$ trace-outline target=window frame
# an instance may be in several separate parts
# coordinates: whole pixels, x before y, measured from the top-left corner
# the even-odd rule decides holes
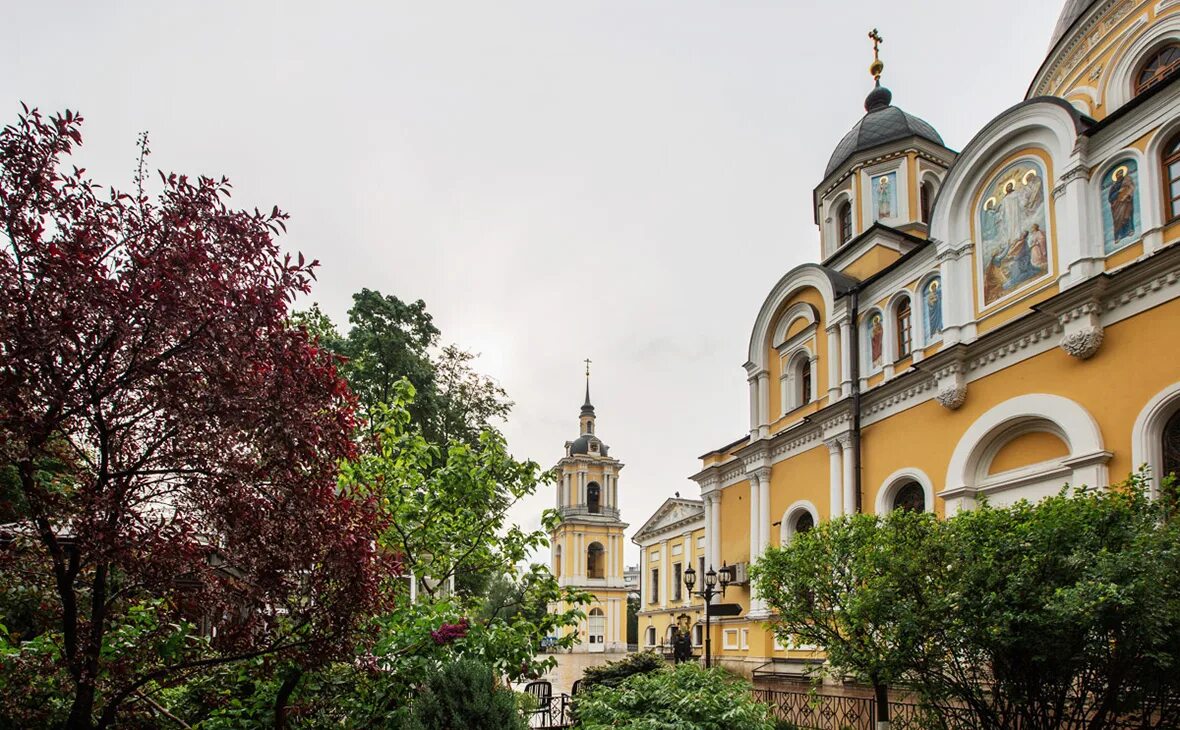
[[[837,204],[836,216],[837,248],[841,247],[853,239],[852,214],[852,207],[850,201],[846,199]]]
[[[1180,182],[1180,132],[1176,132],[1161,149],[1161,175],[1165,205],[1166,222],[1170,223],[1180,218],[1180,194],[1173,194],[1173,187]],[[1170,169],[1174,164],[1177,169],[1174,177]]]
[[[1134,74],[1132,83],[1133,97],[1140,95],[1158,84],[1167,77],[1180,66],[1180,43],[1173,41],[1164,44],[1155,49],[1152,53],[1141,60],[1137,66]],[[1147,67],[1169,51],[1175,54],[1171,62],[1155,71],[1149,79],[1144,80],[1143,75],[1147,71]]]
[[[894,306],[894,325],[895,331],[894,336],[895,356],[894,360],[898,361],[913,354],[914,341],[913,332],[913,315],[912,298],[908,295],[902,295]]]

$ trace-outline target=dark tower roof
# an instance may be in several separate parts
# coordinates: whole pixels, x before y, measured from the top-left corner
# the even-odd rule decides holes
[[[825,179],[857,153],[891,142],[915,136],[931,141],[941,146],[945,146],[939,133],[927,122],[891,105],[892,93],[878,83],[865,99],[866,114],[842,139],[836,147],[828,163],[824,175]]]
[[[1100,0],[1067,0],[1055,26],[1049,46],[1051,51],[1067,33],[1077,20],[1092,6]]]
[[[584,404],[582,406],[581,411],[581,415],[585,416],[587,415],[594,416],[595,411],[590,399],[589,388],[589,383],[587,378]]]

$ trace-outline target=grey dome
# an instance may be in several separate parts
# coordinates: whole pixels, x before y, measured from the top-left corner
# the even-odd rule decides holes
[[[825,179],[856,154],[880,145],[914,136],[923,138],[945,147],[941,137],[930,124],[891,105],[891,92],[878,84],[866,99],[866,114],[843,138],[836,147],[827,165],[824,175]]]
[[[598,444],[598,451],[596,453],[606,457],[608,453],[608,447],[596,437],[591,435],[583,435],[569,444],[569,455],[584,455],[590,453],[590,445],[592,442]]]
[[[1092,6],[1099,0],[1067,0],[1055,26],[1049,46],[1051,51],[1067,33],[1076,21]]]

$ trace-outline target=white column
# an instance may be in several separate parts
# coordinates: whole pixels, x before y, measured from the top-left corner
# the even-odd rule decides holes
[[[755,472],[747,475],[749,480],[750,496],[749,500],[750,506],[749,537],[749,560],[751,564],[757,557],[760,544],[761,504],[759,475]]]
[[[839,518],[843,513],[843,499],[842,458],[840,442],[838,439],[829,439],[824,442],[829,451],[829,468],[830,492],[829,519]]]
[[[762,493],[769,485],[762,485],[760,471],[747,474],[749,481],[749,564],[753,565],[755,560],[758,560],[759,551],[762,545]],[[762,611],[762,600],[755,591],[752,583],[749,587],[749,609],[746,616],[758,616]]]
[[[750,431],[751,439],[757,439],[759,434],[760,414],[758,386],[758,380],[756,376],[752,376],[748,378],[750,405]]]
[[[835,401],[840,395],[840,364],[844,354],[840,341],[840,332],[838,324],[826,328],[827,340],[827,375],[828,387],[827,394],[829,401]]]
[[[856,510],[854,448],[851,442],[851,435],[840,436],[841,440],[843,463],[843,482],[844,486],[843,509],[844,514],[854,514]]]
[[[646,610],[649,593],[648,585],[649,579],[649,569],[647,551],[647,546],[640,545],[639,579],[640,605],[640,611]]]
[[[713,543],[715,536],[712,521],[714,509],[713,494],[709,493],[703,495],[705,534],[705,550],[704,555],[707,569],[712,560],[713,550]],[[697,575],[697,581],[703,581],[704,575]]]
[[[661,608],[666,608],[668,603],[668,586],[670,582],[668,574],[669,566],[669,544],[666,539],[661,542],[660,552],[661,556],[660,586],[659,601]]]
[[[719,492],[712,495],[713,502],[712,523],[709,528],[713,535],[712,544],[712,553],[709,559],[710,566],[706,566],[706,571],[711,566],[719,566],[721,559],[721,534],[720,503],[721,501]],[[699,579],[703,580],[703,575]]]
[[[769,544],[770,538],[770,505],[771,469],[767,466],[759,470],[760,482],[760,503],[759,508],[761,516],[759,527],[759,541],[758,558],[764,553]]]
[[[841,397],[847,397],[851,395],[851,364],[852,349],[851,345],[852,327],[849,321],[843,321],[839,323],[840,335]]]
[[[611,498],[610,477],[609,473],[604,470],[602,478],[602,500],[605,507],[613,507],[615,506]]]
[[[766,370],[758,374],[759,411],[760,409],[759,436],[764,437],[769,436],[769,410],[770,406],[769,399],[769,374]]]

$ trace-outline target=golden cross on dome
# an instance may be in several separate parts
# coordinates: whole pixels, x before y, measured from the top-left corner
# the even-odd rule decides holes
[[[882,71],[884,68],[884,63],[879,60],[879,46],[884,40],[875,27],[867,36],[873,41],[874,60],[870,66],[870,73],[879,84]]]
[[[586,367],[586,377],[588,381],[590,374],[590,366],[592,362],[588,357],[586,360],[584,360]]]

